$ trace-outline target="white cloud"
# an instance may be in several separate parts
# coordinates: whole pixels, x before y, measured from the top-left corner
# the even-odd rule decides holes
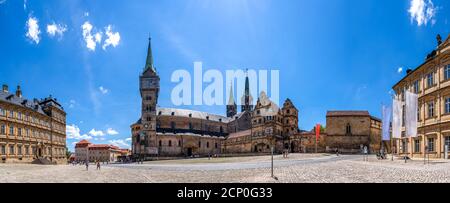
[[[74,108],[76,104],[76,101],[72,99],[72,100],[69,101],[69,108]]]
[[[103,33],[100,32],[96,33],[94,37],[95,37],[95,42],[97,43],[101,43],[102,38],[102,34]]]
[[[112,27],[113,26],[109,25],[105,28],[106,33],[105,34],[107,35],[107,39],[106,39],[104,44],[103,45],[103,50],[105,50],[108,46],[112,46],[114,47],[118,46],[118,45],[120,41],[120,33],[118,32],[112,32]]]
[[[102,86],[100,86],[99,89],[102,94],[106,94],[110,91]]]
[[[397,70],[398,73],[402,73],[403,69],[403,67],[399,67]]]
[[[0,0],[0,4],[2,4],[6,2],[6,0]]]
[[[85,12],[84,15],[86,17],[90,16],[89,15],[89,12]]]
[[[27,0],[24,0],[23,6],[25,11],[27,8]]]
[[[88,140],[93,138],[92,137],[88,135],[84,134],[82,135],[80,134],[80,130],[77,125],[71,124],[73,125],[66,125],[66,134],[68,139],[74,139],[79,140],[84,139]]]
[[[129,148],[130,146],[131,145],[126,142],[129,142],[122,139],[117,139],[119,140],[109,140],[109,143],[116,146],[123,148]]]
[[[130,138],[126,138],[125,140],[129,142],[133,139]]]
[[[95,137],[100,136],[104,136],[105,135],[103,131],[99,130],[98,131],[94,129],[92,129],[89,133],[90,135]]]
[[[27,28],[28,32],[27,30],[26,36],[37,44],[40,42],[40,38],[39,36],[40,32],[38,23],[38,19],[34,17],[30,16],[27,22],[26,21]]]
[[[110,135],[115,135],[119,134],[117,131],[111,128],[108,128],[107,130],[107,134]]]
[[[411,0],[410,3],[410,7],[408,11],[410,15],[411,21],[412,22],[416,21],[418,26],[427,25],[431,20],[431,24],[435,24],[436,20],[434,18],[436,14],[437,8],[436,8],[431,0],[425,1],[427,0]]]
[[[47,27],[47,33],[48,33],[50,37],[54,37],[55,35],[59,35],[61,37],[63,36],[64,32],[68,31],[67,30],[67,26],[63,24],[58,24],[54,23],[52,24],[48,24]]]
[[[95,33],[93,37],[92,33],[93,27],[91,23],[88,21],[86,21],[82,26],[82,34],[84,39],[86,43],[86,46],[89,50],[94,51],[95,51],[97,43],[100,44],[100,41],[96,40],[99,39],[101,40],[101,37],[102,33],[100,32]],[[95,35],[95,39],[94,41],[94,37]]]

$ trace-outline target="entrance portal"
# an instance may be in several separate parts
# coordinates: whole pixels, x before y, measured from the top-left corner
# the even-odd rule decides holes
[[[192,150],[193,152],[192,148],[188,148],[187,150],[187,154],[189,157],[192,156]]]

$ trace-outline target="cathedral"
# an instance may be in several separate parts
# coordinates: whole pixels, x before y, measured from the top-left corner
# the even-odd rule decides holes
[[[233,95],[233,88],[226,106],[226,116],[184,109],[168,108],[162,108],[157,106],[160,87],[160,79],[154,65],[151,46],[151,41],[149,41],[146,64],[139,78],[141,101],[141,116],[136,123],[131,125],[132,139],[132,153],[134,157],[149,159],[153,157],[196,157],[217,155],[251,153],[269,153],[272,146],[277,154],[284,150],[293,148],[294,144],[289,141],[291,137],[299,133],[298,124],[298,110],[290,100],[286,100],[281,109],[269,99],[265,92],[261,92],[255,105],[252,104],[253,99],[250,93],[248,74],[245,79],[245,89],[241,101],[240,113]]]

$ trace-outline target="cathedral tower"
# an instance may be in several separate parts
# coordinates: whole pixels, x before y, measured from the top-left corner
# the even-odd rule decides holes
[[[282,109],[283,119],[283,133],[286,137],[287,136],[294,134],[298,132],[298,111],[290,99],[286,99],[286,100],[283,105]]]
[[[241,103],[241,112],[248,111],[252,111],[253,109],[253,104],[252,106],[253,99],[250,93],[249,86],[248,70],[247,72],[246,70],[245,88],[244,95],[242,96]]]
[[[149,39],[148,51],[147,56],[146,63],[143,72],[140,76],[140,91],[142,104],[141,109],[141,115],[142,129],[139,136],[140,144],[140,151],[144,154],[148,155],[157,154],[156,127],[156,109],[160,86],[159,87],[160,80],[153,63],[153,59],[151,45],[151,39]]]
[[[226,111],[227,117],[231,117],[230,118],[236,115],[237,113],[237,106],[235,102],[233,94],[234,94],[233,90],[233,86],[231,84],[230,90],[230,94],[227,106],[226,107]]]

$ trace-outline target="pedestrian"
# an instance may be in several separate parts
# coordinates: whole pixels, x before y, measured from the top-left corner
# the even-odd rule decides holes
[[[97,170],[100,170],[100,163],[101,162],[97,161]]]
[[[86,171],[88,171],[89,163],[88,161],[85,161]]]
[[[339,151],[337,147],[335,151],[336,152],[336,156],[339,156]]]
[[[364,146],[364,156],[363,154],[364,158],[364,161],[368,161],[368,150],[367,146]]]

